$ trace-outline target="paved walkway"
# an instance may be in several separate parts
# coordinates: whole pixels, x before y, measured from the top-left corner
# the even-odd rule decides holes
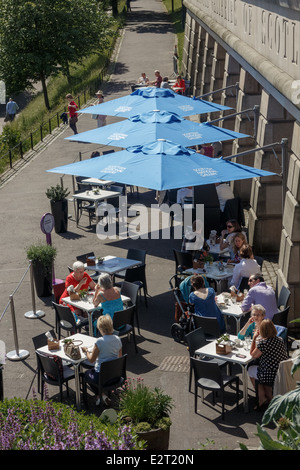
[[[58,252],[55,264],[55,276],[64,279],[68,273],[67,266],[72,264],[76,255],[93,250],[97,256],[112,254],[125,257],[128,248],[133,247],[147,250],[147,276],[149,295],[149,305],[146,309],[143,300],[139,303],[141,334],[138,338],[139,354],[135,354],[133,344],[124,340],[124,352],[128,353],[128,376],[141,375],[147,383],[161,387],[174,398],[175,406],[172,417],[170,449],[199,449],[210,440],[212,449],[236,449],[239,441],[253,447],[257,444],[256,423],[261,416],[253,411],[247,414],[236,411],[234,399],[229,392],[225,422],[221,420],[219,405],[212,407],[210,398],[208,404],[199,404],[198,414],[194,414],[194,395],[188,392],[188,380],[189,360],[186,346],[175,342],[170,335],[170,328],[174,320],[174,296],[169,290],[168,281],[174,272],[173,248],[179,248],[180,241],[147,238],[135,240],[116,240],[100,241],[95,234],[95,227],[89,230],[87,218],[81,218],[81,227],[75,227],[73,207],[70,203],[69,210],[71,216],[67,234],[52,234],[52,242]],[[88,158],[96,145],[73,143],[64,139],[73,133],[67,126],[28,161],[0,189],[1,256],[0,279],[1,296],[0,301],[0,315],[5,311],[0,321],[0,340],[5,341],[7,353],[16,349],[14,337],[10,309],[5,310],[10,296],[15,291],[14,298],[17,322],[18,347],[31,353],[25,361],[7,361],[4,370],[4,395],[9,398],[16,395],[25,398],[32,398],[32,388],[36,386],[36,361],[32,341],[32,337],[54,327],[55,321],[51,304],[52,298],[36,298],[36,309],[45,311],[45,316],[38,320],[28,320],[23,315],[32,309],[29,275],[19,284],[28,266],[24,249],[33,242],[46,241],[40,229],[40,221],[43,214],[50,211],[50,205],[45,193],[47,187],[58,184],[60,175],[45,172],[50,168],[72,162],[78,158],[78,152],[82,152],[83,158]],[[114,71],[105,90],[106,100],[130,93],[130,86],[144,70],[152,79],[155,69],[160,69],[163,76],[172,72],[172,56],[176,37],[160,0],[137,0],[131,2],[132,9],[119,44]],[[132,195],[128,202],[154,203],[154,191],[144,190],[139,197]],[[96,123],[87,115],[81,115],[78,124],[79,132],[93,128]],[[63,184],[71,189],[71,177],[66,177]],[[253,402],[253,393],[250,389],[250,407]],[[91,405],[91,411],[98,413],[98,409]],[[114,122],[115,118],[109,118],[107,123]],[[50,393],[54,395],[58,392],[54,388]]]

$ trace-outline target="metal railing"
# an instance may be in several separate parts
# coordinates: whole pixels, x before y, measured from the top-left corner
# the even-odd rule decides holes
[[[31,295],[32,309],[24,314],[25,317],[29,319],[38,319],[44,316],[46,314],[42,311],[36,309],[35,294],[34,282],[32,261],[30,260],[28,265],[16,287],[13,292],[9,296],[9,300],[7,304],[0,317],[0,323],[4,316],[10,308],[15,349],[5,354],[7,359],[13,361],[25,360],[29,356],[29,352],[19,347],[15,306],[14,298],[18,291],[21,285],[29,272],[30,273]]]
[[[33,151],[36,145],[44,141],[45,137],[52,134],[53,130],[61,126],[61,122],[60,115],[64,112],[66,112],[66,105],[58,110],[55,114],[45,121],[44,121],[26,137],[18,142],[15,146],[10,148],[7,152],[0,156],[0,164],[5,158],[11,170],[13,167],[13,163],[24,158],[25,153],[30,150]],[[100,86],[104,79],[109,61],[108,60],[96,81],[76,97],[79,109],[91,98],[94,93]],[[0,178],[1,180],[1,173]]]

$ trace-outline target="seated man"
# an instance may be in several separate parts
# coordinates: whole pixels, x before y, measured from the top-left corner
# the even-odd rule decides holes
[[[247,312],[251,310],[251,305],[261,304],[265,308],[266,312],[265,318],[272,320],[274,314],[278,311],[275,293],[272,287],[267,285],[263,278],[262,274],[254,274],[249,277],[249,284],[250,288],[247,295],[242,303],[241,307],[243,312]]]
[[[158,88],[162,87],[161,86],[162,80],[162,76],[161,76],[159,71],[157,70],[156,69],[154,73],[156,78],[155,81],[149,82],[149,85],[153,85]]]
[[[227,201],[234,198],[234,195],[232,190],[228,183],[215,183],[216,190],[219,201],[220,207],[221,212],[224,212],[225,205]]]
[[[193,187],[191,186],[189,187],[182,188],[177,191],[177,204],[184,204],[184,199],[186,198],[193,197]]]
[[[147,78],[146,73],[141,73],[141,77],[137,80],[137,84],[139,84],[144,85],[148,83],[149,81],[148,76]]]

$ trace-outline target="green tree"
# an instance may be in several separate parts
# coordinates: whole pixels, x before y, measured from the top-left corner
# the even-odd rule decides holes
[[[61,71],[71,80],[69,64],[78,62],[95,51],[100,52],[108,46],[108,38],[112,34],[110,28],[113,20],[104,12],[100,3],[95,0],[45,0],[33,1],[13,0],[0,0],[0,78],[5,81],[8,93],[19,92],[32,87],[34,83],[41,82],[44,95],[45,107],[50,110],[47,88],[47,79]]]

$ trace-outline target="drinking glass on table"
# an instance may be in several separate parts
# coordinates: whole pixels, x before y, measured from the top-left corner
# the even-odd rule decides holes
[[[251,345],[252,341],[251,336],[247,336],[246,338],[245,336],[245,348],[246,350],[250,350]]]

